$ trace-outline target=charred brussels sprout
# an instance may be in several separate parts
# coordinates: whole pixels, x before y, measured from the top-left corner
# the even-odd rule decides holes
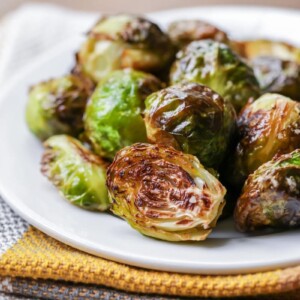
[[[112,159],[117,151],[123,147],[130,145],[136,142],[142,142],[147,140],[146,134],[146,130],[142,115],[144,107],[144,101],[147,96],[161,88],[161,84],[159,80],[152,75],[127,69],[113,72],[101,81],[93,94],[89,103],[84,117],[85,127],[85,133],[88,139],[91,143],[95,152],[108,159]]]
[[[91,30],[88,34],[86,42],[82,46],[77,56],[78,63],[84,72],[97,82],[111,71],[116,69],[131,68],[148,72],[155,72],[164,68],[172,58],[174,54],[174,50],[171,42],[168,36],[155,24],[145,19],[131,15],[117,15],[102,18]]]
[[[145,144],[140,143],[122,149],[116,156],[107,173],[107,184],[112,202],[112,211],[117,215],[125,219],[133,228],[146,235],[160,239],[171,241],[204,240],[215,225],[224,205],[224,196],[226,191],[222,184],[202,166],[196,157],[178,151],[171,147]]]
[[[235,212],[235,221],[237,228],[241,231],[252,231],[266,226],[292,228],[300,225],[300,150],[298,149],[291,153],[275,157],[274,159],[264,164],[253,173],[249,177],[245,184],[242,194],[238,200]]]
[[[293,61],[300,63],[300,49],[284,42],[273,41],[269,40],[254,40],[248,41],[236,42],[233,48],[242,56],[251,61],[253,59],[260,56],[270,56],[278,58],[282,60],[286,60]],[[234,42],[231,43],[234,44]]]
[[[230,103],[224,101],[222,97],[207,87],[196,83],[190,83],[186,82],[166,88],[150,95],[146,100],[145,119],[148,139],[153,143],[170,145],[184,152],[197,156],[202,164],[207,167],[217,167],[222,161],[229,145],[235,125],[235,113],[234,109]]]
[[[200,20],[181,20],[179,21],[175,21],[170,24],[168,30],[169,35],[174,44],[179,48],[181,48],[193,41],[199,40],[210,39],[225,43],[229,41],[227,34],[216,27],[210,24]]]
[[[288,153],[300,147],[300,103],[283,96],[276,94],[265,94],[253,103],[245,107],[238,119],[239,141],[236,148],[234,156],[234,170],[230,177],[236,185],[241,185],[248,175],[256,170],[259,166],[273,158],[277,154],[283,154]]]
[[[260,92],[258,83],[251,68],[238,57],[227,45],[211,40],[204,40],[190,43],[186,48],[177,54],[177,59],[173,65],[171,71],[170,79],[173,84],[184,80],[191,81],[206,85],[216,91],[226,100],[231,102],[238,112],[243,107],[250,98],[257,98]]]
[[[30,89],[26,112],[26,120],[29,128],[39,139],[44,140],[55,134],[67,134],[77,136],[83,129],[83,123],[82,119],[88,98],[92,92],[93,88],[93,84],[89,79],[75,75],[68,75],[37,84]]]
[[[272,92],[281,94],[291,98],[295,100],[300,100],[300,66],[297,62],[282,60],[278,58],[269,56],[261,56],[254,59],[251,63],[253,67],[255,75],[258,80],[260,84],[261,89],[266,92]]]
[[[56,186],[62,195],[64,197],[73,204],[86,209],[103,211],[109,208],[110,203],[108,197],[107,189],[105,184],[106,178],[106,169],[108,164],[85,148],[79,141],[71,137],[64,135],[50,137],[44,144],[46,149],[42,157],[41,168],[42,173]]]

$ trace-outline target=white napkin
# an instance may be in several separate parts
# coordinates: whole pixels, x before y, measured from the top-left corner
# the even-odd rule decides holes
[[[8,80],[24,66],[35,60],[38,55],[56,46],[65,40],[71,38],[75,35],[81,34],[85,34],[96,21],[100,14],[74,11],[62,8],[58,6],[47,4],[26,4],[5,17],[0,24],[0,86]]]
[[[84,13],[67,10],[53,5],[33,4],[27,4],[8,15],[2,20],[0,20],[0,88],[5,85],[6,81],[19,72],[22,67],[36,59],[37,56],[50,49],[65,40],[79,34],[84,34],[95,22],[98,16],[97,14]],[[28,224],[15,214],[0,197],[0,255],[13,245],[28,228]],[[0,299],[3,299],[1,295]]]

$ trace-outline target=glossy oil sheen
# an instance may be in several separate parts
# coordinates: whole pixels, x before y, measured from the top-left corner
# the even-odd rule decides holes
[[[237,273],[264,270],[300,263],[300,248],[299,230],[273,233],[263,232],[259,235],[244,235],[236,232],[233,228],[231,220],[219,222],[216,229],[205,242],[189,243],[173,243],[161,241],[146,237],[133,230],[123,221],[110,215],[85,211],[70,204],[61,198],[55,189],[41,174],[39,164],[42,148],[40,142],[32,136],[26,127],[24,115],[28,86],[45,79],[64,74],[72,65],[72,56],[82,41],[81,37],[67,42],[52,52],[34,62],[1,90],[0,125],[0,193],[13,208],[29,222],[44,232],[61,241],[84,251],[116,261],[147,268],[179,272],[217,274]],[[179,18],[203,18],[208,21],[212,21],[223,29],[231,32],[234,37],[254,38],[266,37],[278,39],[283,38],[288,41],[300,44],[300,40],[296,30],[300,25],[300,15],[296,12],[282,10],[246,7],[242,8],[235,7],[205,8],[204,7],[166,12],[161,12],[151,15],[152,19],[166,23]]]

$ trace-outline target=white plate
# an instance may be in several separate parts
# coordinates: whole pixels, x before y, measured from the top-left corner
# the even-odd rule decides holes
[[[40,174],[39,163],[43,147],[29,132],[24,121],[24,110],[28,89],[30,85],[53,76],[61,75],[69,70],[73,62],[73,54],[83,39],[79,37],[66,43],[39,59],[16,77],[1,91],[0,124],[0,187],[1,193],[8,203],[27,221],[49,235],[65,243],[87,252],[116,261],[136,266],[154,269],[179,272],[216,274],[235,273],[263,270],[292,265],[300,262],[300,247],[299,230],[256,236],[245,236],[234,231],[230,221],[220,222],[216,230],[205,242],[193,243],[169,243],[145,237],[132,229],[123,221],[108,214],[88,212],[73,206],[61,198],[49,182]],[[300,35],[296,32],[300,26],[300,14],[296,12],[261,8],[218,7],[213,8],[196,8],[155,13],[150,16],[164,26],[169,21],[180,18],[202,18],[213,22],[232,33],[236,37],[268,37],[287,40],[300,44]]]

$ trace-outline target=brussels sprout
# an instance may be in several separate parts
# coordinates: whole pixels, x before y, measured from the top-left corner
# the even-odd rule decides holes
[[[171,71],[170,79],[173,84],[184,80],[197,82],[206,85],[216,91],[226,100],[231,102],[238,112],[243,107],[249,99],[258,97],[260,91],[259,86],[252,69],[239,58],[227,45],[211,40],[204,40],[190,43],[186,48],[177,54],[177,59],[173,65]]]
[[[117,15],[102,18],[91,30],[88,34],[86,42],[82,46],[77,55],[77,60],[83,71],[97,82],[113,70],[125,68],[131,68],[148,72],[155,72],[164,68],[172,58],[174,54],[174,50],[171,42],[168,36],[155,24],[143,18],[131,15]]]
[[[224,205],[224,196],[226,191],[222,184],[202,166],[196,157],[178,151],[171,147],[138,143],[125,148],[118,152],[113,162],[108,169],[107,176],[107,184],[112,204],[113,213],[125,219],[131,226],[142,234],[160,239],[171,241],[204,240],[215,225]]]
[[[58,135],[50,138],[44,144],[46,149],[43,155],[41,165],[41,171],[58,189],[64,198],[65,198],[73,204],[85,209],[105,211],[110,206],[106,185],[106,169],[109,165],[99,157],[93,154],[87,149],[76,139],[66,135]]]
[[[248,105],[241,113],[238,119],[239,140],[234,155],[234,169],[229,177],[235,185],[242,185],[247,176],[256,170],[259,166],[273,158],[277,154],[283,154],[288,153],[300,147],[300,103],[278,94],[265,94],[253,103]]]
[[[270,161],[264,164],[249,176],[244,186],[242,194],[238,200],[235,212],[235,219],[236,227],[241,231],[252,231],[267,226],[288,228],[300,226],[300,150],[298,149],[293,152],[285,155],[277,156]]]
[[[281,94],[289,97],[295,100],[300,100],[300,65],[294,61],[290,61],[282,60],[278,58],[269,56],[260,56],[251,61],[256,77],[260,84],[261,89],[266,92],[272,92]]]
[[[225,102],[222,97],[207,87],[196,83],[191,83],[185,82],[164,89],[152,94],[146,99],[145,120],[148,139],[153,143],[169,145],[182,151],[197,156],[202,164],[207,167],[217,167],[223,159],[229,145],[235,125],[235,112],[233,107],[230,102]]]
[[[75,136],[79,134],[83,129],[83,123],[82,119],[88,97],[89,97],[94,87],[92,83],[89,79],[75,75],[70,74],[59,78],[53,79],[37,84],[30,89],[26,112],[26,120],[29,128],[39,139],[44,140],[55,134],[67,134]]]
[[[92,96],[87,106],[84,118],[85,126],[85,133],[88,139],[91,143],[95,152],[108,159],[112,159],[117,151],[123,147],[138,142],[147,141],[146,130],[142,115],[144,107],[144,101],[147,96],[161,88],[161,84],[159,80],[152,75],[137,71],[127,69],[112,72],[105,78],[101,81]]]
[[[168,29],[168,33],[171,39],[175,45],[179,48],[181,48],[193,41],[206,39],[210,39],[225,43],[228,43],[229,41],[227,34],[211,24],[205,22],[200,20],[178,20],[180,21],[175,21],[170,24]]]
[[[237,201],[237,200],[240,195],[240,191],[238,192],[237,192],[231,188],[233,187],[227,186],[226,181],[226,179],[224,182],[223,178],[219,178],[219,181],[223,184],[227,191],[227,192],[224,199],[225,199],[226,204],[225,204],[221,215],[219,218],[220,221],[225,219],[232,218],[233,214]]]
[[[300,63],[300,49],[284,42],[273,41],[269,40],[254,40],[250,41],[232,42],[232,46],[241,56],[251,60],[259,56],[269,56],[276,57],[282,60],[286,60],[293,61]]]

